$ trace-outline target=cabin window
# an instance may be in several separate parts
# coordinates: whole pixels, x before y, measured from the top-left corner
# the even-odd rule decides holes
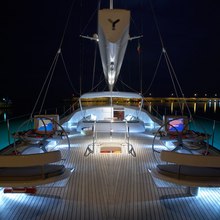
[[[124,119],[124,109],[122,108],[114,108],[113,115],[113,116],[115,119],[123,121]]]

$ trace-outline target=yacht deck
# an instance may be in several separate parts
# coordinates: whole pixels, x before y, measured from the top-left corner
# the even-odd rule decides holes
[[[91,136],[84,136],[80,135],[71,137],[71,148],[67,149],[64,139],[58,148],[62,151],[65,165],[70,168],[75,168],[68,182],[64,181],[50,185],[38,187],[36,195],[22,194],[17,193],[11,194],[4,194],[2,189],[0,189],[0,219],[26,220],[27,219],[54,219],[95,220],[99,219],[104,220],[122,219],[127,220],[160,219],[169,220],[173,219],[177,220],[181,219],[216,220],[220,218],[220,192],[219,188],[201,188],[198,196],[192,197],[186,195],[184,187],[176,187],[164,185],[160,183],[160,187],[156,186],[148,170],[156,166],[156,162],[151,147],[153,137],[148,137],[147,133],[131,134],[130,140],[136,152],[136,157],[126,153],[116,154],[107,153],[103,154],[95,153],[85,157],[84,154],[86,148],[91,141]],[[100,135],[104,138],[105,134]]]

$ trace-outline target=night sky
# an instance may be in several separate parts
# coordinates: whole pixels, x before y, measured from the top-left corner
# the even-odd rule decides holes
[[[100,91],[107,90],[101,65],[99,51],[97,50],[96,63],[94,58],[96,43],[79,37],[80,34],[92,36],[97,30],[97,15],[98,1],[74,0],[52,0],[40,1],[8,1],[7,6],[2,7],[1,20],[0,44],[1,61],[0,70],[1,74],[0,87],[0,97],[7,97],[15,103],[27,103],[27,107],[32,108],[37,99],[57,51],[61,42],[70,9],[73,3],[72,11],[62,44],[62,54],[65,67],[60,56],[57,62],[45,102],[45,106],[55,106],[60,103],[66,98],[77,96],[81,93],[88,92],[102,80],[102,82],[94,91]],[[220,67],[220,0],[199,1],[187,0],[182,1],[172,0],[152,0],[152,4],[164,45],[185,96],[191,96],[195,93],[202,97],[206,92],[210,97],[217,93],[220,97],[219,81]],[[130,36],[134,36],[143,34],[143,38],[129,42],[119,78],[115,90],[141,92],[147,96],[150,92],[154,96],[168,96],[175,91],[163,56],[150,90],[149,88],[157,66],[162,49],[161,43],[149,0],[114,0],[114,8],[123,8],[131,10]],[[101,0],[101,8],[109,7],[109,1]],[[141,47],[141,53],[136,52],[139,42]]]

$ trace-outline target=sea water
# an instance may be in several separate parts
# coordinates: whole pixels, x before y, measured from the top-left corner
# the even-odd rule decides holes
[[[9,119],[6,112],[4,112],[2,116],[3,116],[3,120],[0,120],[0,150],[9,145],[10,144],[14,143],[13,133],[20,131],[28,130],[28,129],[32,128],[33,124],[32,122],[28,123],[24,123],[29,120],[27,115],[16,117]]]

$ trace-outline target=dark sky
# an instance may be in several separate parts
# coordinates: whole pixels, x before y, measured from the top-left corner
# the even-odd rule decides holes
[[[92,87],[94,64],[95,64],[94,85],[98,84],[103,77],[99,51],[97,51],[96,63],[94,57],[96,47],[95,42],[79,38],[80,34],[92,36],[97,30],[97,13],[98,1],[74,0],[41,0],[37,1],[8,1],[6,6],[2,7],[0,40],[1,48],[1,61],[0,70],[1,74],[0,87],[0,97],[7,96],[14,102],[26,102],[29,107],[33,106],[40,92],[60,44],[70,8],[73,2],[73,7],[62,45],[62,54],[68,74],[66,72],[60,55],[58,60],[45,102],[47,106],[54,105],[71,96],[90,91]],[[190,96],[197,92],[201,96],[206,93],[211,97],[216,93],[220,95],[219,83],[220,65],[220,0],[199,1],[189,0],[152,0],[154,10],[164,45],[185,96]],[[114,8],[125,8],[131,10],[132,19],[130,29],[130,36],[144,34],[143,38],[139,40],[141,47],[141,54],[137,53],[138,40],[129,42],[116,89],[126,91],[130,88],[140,93],[142,81],[142,93],[151,92],[153,96],[169,96],[174,90],[168,70],[163,57],[150,90],[148,90],[154,75],[162,49],[160,41],[149,0],[114,0]],[[101,8],[109,6],[109,1],[101,0]],[[104,80],[96,90],[107,89]]]

